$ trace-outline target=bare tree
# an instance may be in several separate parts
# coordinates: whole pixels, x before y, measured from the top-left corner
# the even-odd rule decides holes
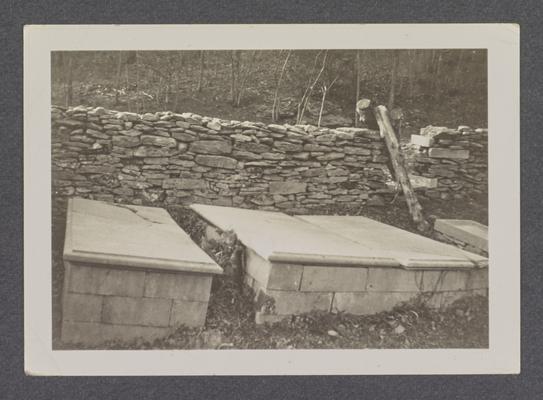
[[[200,66],[199,77],[197,87],[197,91],[200,92],[202,91],[203,84],[203,80],[205,64],[205,55],[204,50],[201,50],[200,53]]]
[[[409,59],[408,72],[408,76],[409,96],[412,97],[413,95],[414,86],[415,74],[416,74],[415,63],[417,55],[417,50],[409,50],[408,53]]]
[[[237,80],[239,76],[240,63],[240,59],[241,55],[240,51],[232,50],[230,54],[231,58],[231,99],[232,105],[235,105],[237,94]]]
[[[121,79],[122,69],[123,53],[124,52],[120,51],[118,52],[117,71],[115,87],[116,91],[115,96],[115,105],[119,105],[119,96],[121,88]]]
[[[360,97],[360,50],[356,50],[355,68],[356,90],[355,104],[359,99]],[[359,123],[358,112],[357,114],[356,107],[355,108],[355,116],[354,114],[355,127],[358,127]]]
[[[313,92],[315,86],[318,82],[322,74],[326,67],[327,56],[328,54],[328,50],[325,50],[322,62],[322,65],[314,80],[309,84],[304,93],[298,105],[298,110],[296,122],[298,125],[302,122],[306,108]],[[320,53],[320,51],[317,55],[315,60],[317,60]]]
[[[288,50],[287,54],[283,63],[279,77],[277,81],[272,108],[272,121],[275,122],[278,120],[279,115],[278,102],[280,105],[280,101],[278,97],[280,87],[284,73],[286,69],[287,64],[291,54],[291,50]]]
[[[252,51],[248,61],[243,66],[242,59],[242,53],[238,50],[233,50],[231,53],[231,99],[233,107],[240,107],[242,96],[245,89],[245,86],[248,80],[251,76],[254,70],[255,61],[258,53],[257,51]]]
[[[395,101],[396,91],[397,77],[399,62],[399,54],[400,56],[399,50],[394,50],[393,55],[392,65],[391,72],[390,87],[388,103],[388,108],[393,109]]]
[[[67,62],[66,85],[66,106],[68,106],[72,105],[73,101],[73,63],[74,65],[73,58],[73,54],[69,52],[66,53]]]
[[[325,100],[327,94],[334,84],[339,77],[339,75],[337,75],[328,86],[326,83],[322,83],[321,88],[322,95],[320,111],[319,112],[318,124],[317,125],[319,128],[321,125],[321,121],[324,108]]]

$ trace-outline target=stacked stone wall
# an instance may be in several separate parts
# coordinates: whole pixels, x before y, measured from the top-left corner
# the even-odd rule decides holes
[[[178,114],[170,112],[139,114],[79,106],[69,109],[52,107],[52,160],[53,196],[58,199],[77,196],[107,201],[162,205],[199,203],[285,211],[303,213],[327,205],[363,205],[369,201],[379,202],[391,190],[385,186],[388,155],[378,132],[356,128],[319,128],[308,125],[279,125],[214,119],[189,113]]]
[[[412,173],[418,177],[422,177],[423,184],[418,186],[418,190],[422,190],[428,197],[445,199],[454,198],[461,198],[472,195],[480,195],[488,192],[488,133],[486,129],[475,129],[465,126],[461,126],[456,129],[429,126],[420,130],[420,135],[412,135],[410,144],[405,150],[407,160]]]

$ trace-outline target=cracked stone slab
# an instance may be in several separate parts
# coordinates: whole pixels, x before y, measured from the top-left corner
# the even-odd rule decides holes
[[[247,247],[253,250],[261,257],[271,262],[319,265],[370,266],[399,267],[398,261],[385,252],[379,249],[373,249],[318,226],[280,212],[265,211],[207,205],[194,204],[190,207],[203,218],[216,227],[224,231],[233,231],[241,242]]]
[[[67,220],[64,256],[65,260],[143,268],[219,274],[223,271],[209,256],[194,243],[188,235],[174,221],[166,210],[158,208],[117,204],[78,198],[72,198],[68,202]]]
[[[380,251],[395,259],[405,268],[421,269],[462,268],[488,267],[488,259],[484,257],[462,250],[454,246],[449,245],[361,216],[298,216],[299,219],[353,241],[375,251]]]
[[[471,245],[479,249],[488,252],[488,227],[475,221],[469,220],[447,219],[436,219],[434,226],[435,230],[452,238]]]

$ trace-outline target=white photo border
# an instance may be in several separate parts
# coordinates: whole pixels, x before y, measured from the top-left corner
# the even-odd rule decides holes
[[[24,28],[24,294],[25,372],[32,375],[260,375],[491,374],[511,374],[520,372],[520,144],[519,97],[519,25],[511,24],[307,24],[303,25],[31,25]],[[52,350],[51,241],[51,162],[50,147],[51,74],[50,51],[75,50],[159,50],[288,49],[420,49],[471,48],[488,50],[489,182],[489,349],[390,350],[386,349],[334,350],[83,350]]]

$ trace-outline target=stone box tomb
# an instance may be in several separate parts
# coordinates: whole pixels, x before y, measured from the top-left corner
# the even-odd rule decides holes
[[[474,294],[486,295],[488,286],[488,260],[480,256],[364,217],[336,216],[291,216],[278,212],[260,211],[194,204],[191,208],[210,224],[207,230],[217,229],[221,231],[233,231],[245,248],[244,280],[258,295],[270,301],[257,312],[257,320],[270,321],[313,310],[349,312],[355,314],[371,314],[391,309],[396,305],[422,295],[433,306],[438,307],[446,305],[463,296]]]
[[[63,342],[96,345],[112,340],[131,340],[141,337],[148,340],[168,335],[177,325],[200,326],[205,323],[207,309],[213,275],[222,273],[222,269],[194,243],[185,232],[181,230],[165,210],[157,208],[105,203],[86,199],[75,198],[68,201],[66,235],[63,255],[65,270],[63,297],[61,338]]]

